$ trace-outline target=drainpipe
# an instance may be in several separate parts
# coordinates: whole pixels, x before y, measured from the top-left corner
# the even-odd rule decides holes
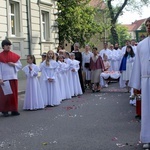
[[[27,16],[27,21],[28,35],[28,41],[29,51],[29,55],[33,54],[32,53],[32,34],[31,21],[31,1],[30,0],[26,0],[26,4]]]

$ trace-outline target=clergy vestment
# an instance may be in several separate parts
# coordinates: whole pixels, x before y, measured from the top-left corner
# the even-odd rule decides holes
[[[121,56],[120,55],[120,50],[117,50],[113,49],[112,52],[112,58],[111,63],[112,71],[119,71],[120,63]]]
[[[11,88],[13,93],[8,95],[4,95],[4,93],[0,85],[0,112],[4,112],[13,111],[17,112],[18,110],[18,81],[17,72],[21,69],[22,65],[19,59],[20,59],[20,56],[16,54],[15,53],[10,51],[5,51],[4,49],[4,51],[0,53],[0,79],[2,79],[4,81],[9,81]],[[7,63],[9,62],[11,62],[15,63],[15,66],[11,66]]]
[[[139,90],[141,89],[142,103],[141,110],[142,108],[141,125],[141,139],[142,143],[150,143],[150,91],[149,93],[150,89],[150,36],[146,38],[138,44],[134,63],[132,72],[131,77],[129,84],[129,86]]]

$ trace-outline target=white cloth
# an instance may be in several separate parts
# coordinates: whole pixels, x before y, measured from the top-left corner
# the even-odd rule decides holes
[[[83,72],[85,72],[85,80],[91,80],[91,71],[89,69],[85,68],[85,63],[90,63],[90,59],[93,55],[93,53],[89,51],[90,52],[82,52],[82,64]]]
[[[73,69],[76,71],[72,71],[72,75],[73,83],[74,97],[75,96],[83,94],[82,91],[80,82],[78,72],[79,68],[79,64],[80,62],[76,60],[72,60],[71,64],[70,68],[71,66],[71,71]]]
[[[104,71],[106,72],[102,72],[100,75],[100,84],[102,87],[105,86],[106,82],[105,83],[105,79],[111,78],[112,79],[119,79],[121,75],[119,71]]]
[[[18,79],[17,73],[22,67],[22,65],[19,59],[15,64],[15,68],[14,66],[11,66],[6,63],[4,63],[0,62],[0,79],[5,80]]]
[[[131,78],[130,83],[129,81],[129,86],[133,87],[133,88],[141,90],[142,102],[141,100],[142,106],[141,104],[142,109],[141,118],[141,133],[140,137],[142,142],[145,143],[150,143],[150,91],[149,93],[150,89],[150,36],[149,36],[139,43],[137,47],[137,53],[136,51],[135,61],[133,67]]]
[[[44,108],[44,104],[41,90],[38,78],[37,77],[39,71],[40,71],[39,67],[34,64],[32,64],[25,66],[22,70],[25,72],[27,80],[26,85],[26,89],[24,103],[23,109],[29,110],[40,109]],[[29,66],[32,68],[32,71],[29,71]]]
[[[51,65],[47,66],[45,60],[42,64],[42,70],[41,68],[42,72],[41,71],[43,78],[46,89],[43,88],[42,91],[43,94],[46,94],[46,100],[44,100],[46,104],[47,105],[56,106],[54,105],[59,105],[62,99],[61,98],[61,94],[59,85],[58,80],[57,73],[58,63],[54,60],[50,60],[49,63]],[[51,82],[48,81],[48,79],[53,79],[53,81]]]

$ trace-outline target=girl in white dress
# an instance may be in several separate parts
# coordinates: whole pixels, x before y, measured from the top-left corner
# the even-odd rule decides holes
[[[74,96],[74,90],[73,83],[74,85],[73,81],[71,68],[71,64],[72,60],[71,61],[70,56],[68,52],[65,52],[65,57],[64,62],[68,65],[70,66],[68,66],[67,75],[69,84],[71,95],[72,96]]]
[[[79,68],[79,64],[80,62],[76,60],[75,59],[75,54],[74,53],[70,53],[70,57],[72,61],[70,65],[70,66],[72,73],[73,84],[74,92],[74,96],[77,96],[83,94],[82,91],[80,82],[78,72]]]
[[[54,106],[59,105],[62,99],[59,85],[58,80],[57,74],[58,64],[55,59],[55,55],[53,51],[51,50],[47,52],[46,60],[42,63],[41,71],[43,78],[46,89],[42,88],[42,93],[46,94],[45,98],[46,98],[45,100],[46,106]]]
[[[28,110],[33,110],[42,109],[44,108],[44,104],[41,90],[37,76],[38,76],[38,73],[40,70],[38,66],[33,63],[35,63],[35,59],[33,55],[28,55],[27,58],[27,63],[29,64],[22,69],[25,73],[27,78],[26,88],[24,104],[23,109]]]
[[[71,99],[71,91],[69,85],[68,76],[67,78],[67,73],[69,68],[69,64],[66,64],[64,61],[64,57],[63,55],[59,55],[58,58],[58,65],[59,63],[58,72],[59,80],[60,90],[62,94],[62,98],[63,100],[67,99]]]
[[[121,66],[120,64],[120,68],[121,74],[122,72],[121,79],[123,81],[119,81],[121,82],[121,86],[122,88],[125,82],[125,86],[126,85],[128,90],[129,90],[128,83],[130,79],[132,70],[133,64],[135,57],[134,51],[133,50],[131,46],[127,46],[126,51],[122,59]]]

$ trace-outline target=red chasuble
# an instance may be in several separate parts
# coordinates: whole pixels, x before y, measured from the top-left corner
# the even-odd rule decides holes
[[[16,79],[12,79],[10,80],[9,80],[11,88],[12,88],[13,94],[8,95],[4,95],[3,91],[0,85],[0,112],[16,111],[18,111],[18,81]],[[11,62],[16,63],[20,58],[20,56],[10,51],[4,51],[0,53],[0,62],[5,63]]]

